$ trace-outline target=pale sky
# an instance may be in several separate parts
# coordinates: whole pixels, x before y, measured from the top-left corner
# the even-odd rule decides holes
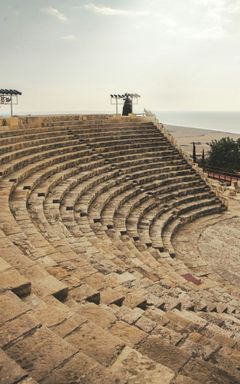
[[[74,0],[0,0],[0,33],[1,39],[0,88],[15,88],[23,92],[19,106],[15,108],[16,112],[78,111],[95,110],[103,111],[114,110],[109,104],[109,95],[113,93],[138,92],[141,96],[140,109],[183,111],[192,110],[240,110],[240,0],[104,0],[100,1]],[[1,108],[0,113],[7,109]]]

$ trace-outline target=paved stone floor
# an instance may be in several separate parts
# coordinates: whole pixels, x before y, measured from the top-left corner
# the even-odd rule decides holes
[[[195,222],[190,223],[183,227],[177,234],[173,243],[176,250],[176,258],[183,260],[190,266],[197,271],[199,275],[204,275],[204,271],[211,271],[222,279],[234,285],[240,285],[240,199],[231,199],[229,202],[229,207],[228,211],[220,215],[213,215],[207,218],[203,218]]]

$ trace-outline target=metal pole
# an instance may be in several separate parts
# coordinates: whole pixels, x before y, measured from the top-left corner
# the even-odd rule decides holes
[[[12,98],[12,94],[11,96],[11,118],[13,115],[13,109]]]

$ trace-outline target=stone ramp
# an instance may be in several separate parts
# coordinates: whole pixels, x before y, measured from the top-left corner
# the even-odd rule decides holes
[[[239,383],[240,379],[237,363],[239,356],[239,290],[231,291],[210,276],[197,278],[189,267],[175,258],[172,239],[179,227],[190,221],[207,214],[220,213],[224,208],[222,203],[158,127],[147,119],[135,117],[117,119],[106,116],[45,117],[21,119],[18,128],[1,128],[0,133],[0,200],[2,213],[0,219],[0,357],[0,383],[123,383]],[[5,371],[6,364],[11,372]]]

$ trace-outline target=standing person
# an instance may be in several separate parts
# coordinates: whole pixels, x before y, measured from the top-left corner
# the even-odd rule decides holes
[[[132,99],[128,96],[130,95],[127,95],[124,103],[123,108],[122,116],[129,116],[127,115],[132,114]]]

